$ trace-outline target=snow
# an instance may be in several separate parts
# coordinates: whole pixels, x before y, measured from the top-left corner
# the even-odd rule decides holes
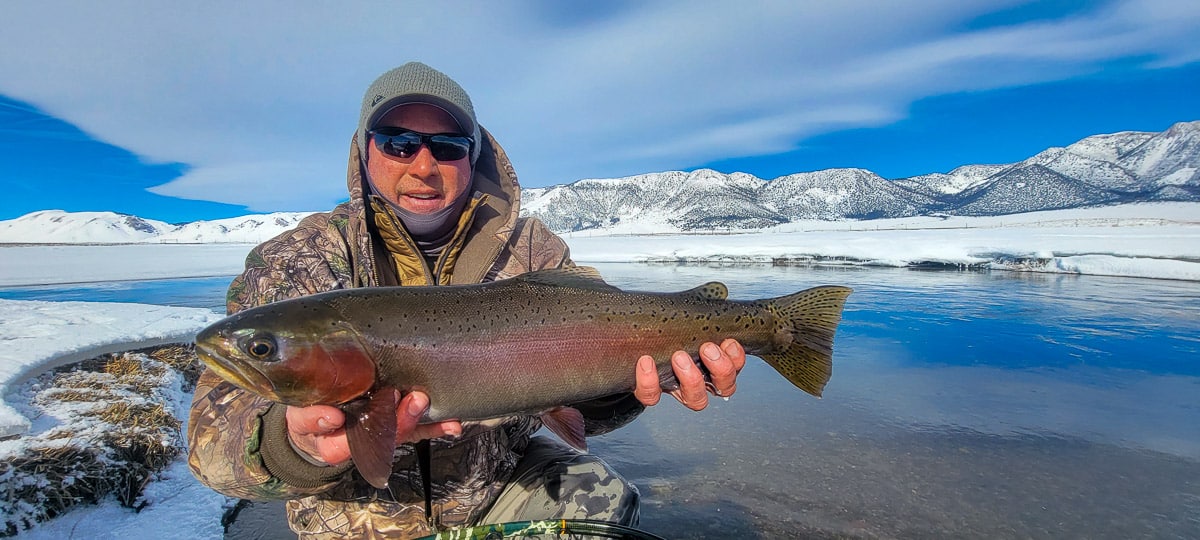
[[[4,270],[0,277],[0,286],[10,286],[149,279],[221,276],[239,274],[252,244],[223,244],[129,244],[107,245],[13,245],[0,247],[0,265]]]
[[[282,212],[267,214],[258,214],[218,220],[192,222],[179,225],[111,212],[65,212],[61,210],[46,210],[30,213],[15,219],[0,221],[0,243],[15,244],[118,244],[144,242],[161,243],[260,243],[292,227],[311,212]]]
[[[651,219],[622,221],[613,227],[564,235],[577,262],[623,262],[716,260],[769,263],[776,259],[813,259],[853,264],[900,266],[925,263],[984,266],[997,269],[1200,280],[1200,203],[1150,203],[986,217],[931,216],[863,221],[798,221],[755,232],[735,234],[664,234],[671,226]],[[0,286],[234,275],[240,272],[252,244],[17,245],[0,247]],[[1043,259],[1030,267],[1030,258]]]
[[[18,301],[0,299],[0,439],[24,432],[30,425],[29,421],[1,399],[27,379],[53,368],[111,352],[116,352],[166,343],[191,341],[197,331],[220,319],[222,315],[206,309],[118,303]]]
[[[1197,169],[1190,167],[1179,169],[1172,173],[1162,178],[1157,183],[1164,186],[1171,185],[1186,185],[1189,180],[1196,175]]]
[[[206,309],[134,304],[88,302],[53,302],[0,300],[0,398],[6,397],[25,381],[55,367],[109,353],[168,343],[191,341],[198,330],[220,319],[222,315]],[[194,480],[183,460],[178,460],[161,474],[160,480],[149,484],[143,496],[148,505],[139,513],[123,507],[114,500],[98,506],[76,508],[60,517],[21,533],[22,538],[64,538],[73,537],[138,539],[172,537],[160,528],[167,523],[190,538],[219,538],[223,536],[221,521],[227,499]],[[30,420],[0,399],[0,440],[30,429]],[[3,444],[3,450],[20,450],[19,438]]]
[[[564,235],[577,262],[690,262],[709,261],[770,263],[784,261],[811,261],[833,264],[897,266],[930,263],[1012,270],[1192,280],[1200,280],[1200,203],[1158,203],[985,217],[923,217],[865,221],[809,221],[788,223],[757,233],[712,235],[648,234],[645,228],[624,228],[620,225],[603,231],[583,231]]]
[[[102,242],[107,243],[135,242],[144,240],[154,235],[156,231],[170,229],[170,225],[164,222],[126,216],[110,212],[67,212],[60,210],[46,210],[31,213],[16,219],[0,222],[0,242],[13,243],[57,242],[68,243]]]
[[[576,262],[684,261],[695,260],[768,263],[780,259],[823,261],[827,264],[900,265],[927,262],[1018,270],[1149,277],[1200,281],[1200,203],[1159,203],[978,218],[933,216],[873,221],[793,222],[755,233],[716,235],[643,234],[635,236],[620,227],[565,235]],[[25,381],[53,367],[111,352],[191,339],[195,332],[222,317],[210,310],[134,304],[0,300],[0,398]],[[236,275],[241,269],[249,244],[141,244],[129,245],[0,246],[0,285],[25,285],[192,276]],[[225,499],[194,481],[181,460],[164,472],[164,480],[150,485],[145,498],[151,504],[138,514],[112,503],[79,509],[22,533],[27,538],[62,538],[86,527],[87,535],[107,534],[114,538],[157,538],[163,536],[161,524],[168,523],[195,538],[219,538]],[[0,438],[29,430],[30,420],[0,400]],[[83,524],[105,522],[103,530]]]
[[[207,539],[219,539],[225,537],[221,522],[228,500],[211,489],[199,483],[190,472],[185,461],[177,460],[161,473],[160,479],[147,485],[142,497],[148,504],[139,512],[119,506],[115,501],[108,504],[76,507],[57,518],[47,521],[19,534],[20,539],[58,540],[65,538],[77,538],[126,540],[174,538]]]

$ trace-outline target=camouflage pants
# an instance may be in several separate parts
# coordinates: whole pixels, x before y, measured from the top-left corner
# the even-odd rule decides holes
[[[486,524],[553,519],[586,519],[604,521],[635,527],[639,518],[639,494],[635,486],[627,482],[598,457],[580,453],[549,437],[532,437],[509,482],[503,489],[490,509],[474,523]],[[420,505],[401,505],[397,514],[392,505],[366,501],[334,501],[329,509],[319,502],[302,504],[300,500],[288,501],[291,528],[303,540],[330,540],[344,538],[395,538],[423,536],[430,533]]]
[[[530,442],[524,457],[519,463],[512,479],[489,511],[479,520],[480,524],[549,519],[587,519],[611,522],[632,527],[637,525],[639,518],[639,494],[635,486],[627,482],[598,457],[588,454],[582,454],[547,437],[534,437]]]

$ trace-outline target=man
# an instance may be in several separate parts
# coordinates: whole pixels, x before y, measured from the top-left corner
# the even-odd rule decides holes
[[[638,519],[637,491],[596,456],[580,454],[547,437],[530,437],[541,425],[535,417],[519,416],[496,422],[418,424],[430,401],[421,391],[404,395],[398,406],[397,449],[387,490],[373,489],[352,468],[340,409],[321,405],[302,408],[274,404],[231,385],[207,370],[198,383],[189,419],[189,463],[194,474],[207,485],[229,496],[251,499],[286,499],[290,527],[303,538],[369,537],[396,538],[426,535],[436,528],[531,519],[601,519],[634,526]],[[519,218],[519,185],[506,155],[489,133],[478,125],[471,100],[457,83],[430,67],[413,62],[385,73],[368,88],[351,148],[347,178],[350,199],[330,212],[307,217],[294,229],[256,247],[247,257],[245,271],[229,286],[228,313],[279,300],[347,287],[475,283],[511,277],[531,271],[572,265],[566,244],[536,219]],[[660,382],[651,357],[629,359],[637,381],[634,392],[578,404],[590,436],[624,425],[661,398]],[[746,354],[736,341],[704,344],[701,356],[717,395],[731,396]],[[698,411],[708,404],[704,375],[687,353],[680,351],[671,358],[680,387],[672,393],[687,407]]]

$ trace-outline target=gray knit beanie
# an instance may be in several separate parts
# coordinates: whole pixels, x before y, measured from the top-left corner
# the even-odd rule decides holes
[[[426,103],[440,107],[453,116],[465,134],[469,134],[475,142],[472,148],[471,161],[473,166],[481,150],[480,131],[471,100],[461,86],[444,74],[420,62],[409,62],[383,74],[371,84],[364,95],[360,116],[357,141],[364,163],[367,155],[366,132],[373,128],[376,122],[395,106],[407,103]]]

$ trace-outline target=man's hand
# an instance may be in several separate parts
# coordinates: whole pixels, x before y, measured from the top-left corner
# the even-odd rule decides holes
[[[287,406],[286,417],[289,438],[296,449],[316,461],[335,466],[348,462],[351,456],[344,427],[346,417],[342,411],[332,406],[315,405],[307,407]],[[429,397],[422,392],[410,392],[401,399],[397,411],[397,445],[446,436],[459,436],[462,432],[462,425],[457,420],[427,424],[418,424],[429,405]]]
[[[712,388],[716,396],[729,397],[736,391],[736,377],[745,364],[745,351],[735,339],[725,339],[719,347],[715,343],[707,342],[700,347],[701,360],[711,377]],[[670,392],[677,400],[690,409],[698,411],[704,409],[708,403],[708,389],[705,383],[704,374],[697,366],[689,354],[684,351],[676,351],[671,358],[674,373],[679,382],[679,388]],[[634,393],[638,400],[648,407],[657,404],[662,394],[661,385],[653,358],[647,355],[638,359],[636,370],[636,385]]]

